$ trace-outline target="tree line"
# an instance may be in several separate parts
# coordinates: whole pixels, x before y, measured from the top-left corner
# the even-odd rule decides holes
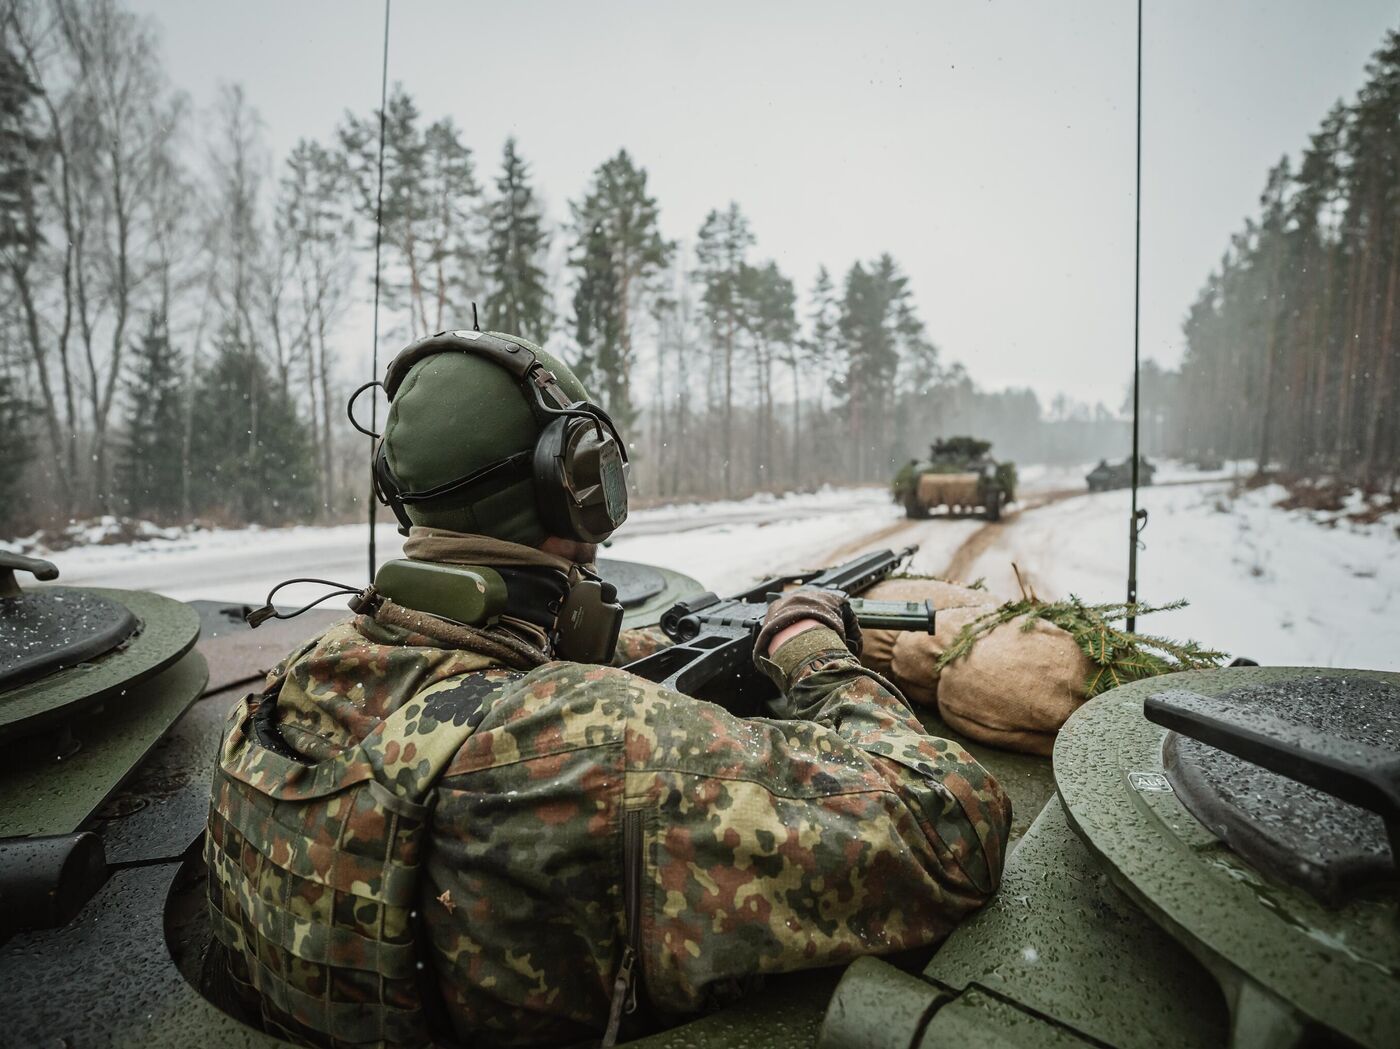
[[[1161,423],[1163,450],[1185,455],[1256,459],[1261,472],[1273,469],[1309,477],[1329,476],[1377,489],[1400,481],[1400,297],[1400,31],[1391,30],[1366,67],[1366,81],[1352,102],[1338,101],[1321,122],[1296,161],[1286,155],[1269,171],[1257,212],[1232,239],[1184,319],[1186,352],[1180,368],[1145,372],[1142,391],[1149,418]]]
[[[737,202],[715,207],[688,241],[666,238],[645,168],[625,148],[599,164],[560,223],[548,216],[517,143],[509,139],[489,176],[451,117],[429,119],[401,86],[385,105],[382,202],[379,190],[380,113],[347,114],[324,139],[303,138],[275,164],[260,119],[238,85],[223,87],[212,113],[198,113],[164,75],[156,26],[111,0],[14,0],[0,24],[0,526],[9,531],[106,512],[169,521],[276,522],[354,515],[367,496],[366,445],[344,419],[345,394],[359,382],[377,231],[381,246],[385,353],[421,334],[468,325],[476,303],[484,327],[513,331],[546,345],[570,363],[631,439],[640,496],[721,496],[820,483],[887,480],[895,464],[951,428],[971,429],[1029,453],[1057,447],[1066,459],[1085,458],[1120,426],[1106,412],[1041,406],[1028,391],[981,392],[959,365],[945,363],[915,309],[908,278],[890,254],[852,263],[835,277],[823,266],[804,288],[755,251],[758,238]]]

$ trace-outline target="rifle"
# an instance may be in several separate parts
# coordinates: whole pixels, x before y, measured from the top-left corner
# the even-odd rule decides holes
[[[676,603],[661,616],[660,627],[675,644],[625,666],[629,672],[695,698],[713,701],[740,715],[749,716],[764,712],[763,701],[774,694],[773,684],[753,666],[753,648],[769,604],[791,585],[807,585],[840,591],[848,595],[859,594],[890,575],[919,548],[915,545],[896,552],[884,549],[822,570],[768,578],[744,592],[723,600],[711,591]],[[934,632],[934,611],[931,602],[867,600],[850,596],[849,604],[862,628]]]

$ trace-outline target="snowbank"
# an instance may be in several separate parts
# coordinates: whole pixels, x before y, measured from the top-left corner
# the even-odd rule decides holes
[[[883,488],[828,489],[810,496],[758,497],[735,504],[700,504],[687,508],[691,513],[674,513],[676,507],[636,512],[606,552],[606,556],[656,564],[691,575],[719,594],[738,590],[757,578],[821,565],[830,552],[904,516]],[[768,508],[772,513],[759,519],[725,521],[725,507]],[[687,525],[678,531],[650,531],[649,526],[660,521]]]
[[[833,549],[900,517],[884,488],[865,487],[648,509],[634,511],[605,556],[651,562],[690,574],[721,593],[740,588],[759,576],[816,565]],[[180,600],[205,599],[260,605],[271,587],[288,578],[308,575],[358,585],[368,576],[365,524],[326,527],[256,528],[198,531],[124,544],[80,546],[53,554],[65,584],[149,589]],[[403,541],[392,524],[380,523],[375,533],[379,562],[401,556]],[[278,592],[278,604],[301,604],[323,594],[325,587],[296,583]]]
[[[1287,493],[1275,485],[1231,496],[1228,481],[1144,487],[1139,502],[1151,514],[1139,560],[1140,599],[1160,603],[1186,596],[1191,607],[1142,621],[1143,629],[1201,641],[1267,663],[1400,669],[1400,550],[1396,514],[1367,525],[1347,516],[1368,509],[1356,495],[1335,512],[1286,511],[1275,506]],[[807,568],[869,549],[922,543],[912,568],[940,575],[960,545],[984,526],[977,518],[907,522],[882,487],[865,487],[636,510],[605,555],[663,565],[689,574],[720,594],[736,590],[764,575]],[[359,585],[367,576],[364,525],[197,531],[110,545],[111,528],[90,525],[93,543],[56,553],[63,583],[152,589],[178,599],[206,598],[259,605],[274,584],[293,576],[315,576]],[[985,577],[991,592],[1007,598],[1019,594],[1009,565],[1014,559],[1042,596],[1077,595],[1097,602],[1123,599],[1126,575],[1129,492],[1077,495],[1024,513],[1002,528],[965,577]],[[1026,495],[1076,488],[1072,469],[1030,471],[1023,485]],[[391,523],[382,523],[376,534],[380,561],[401,555],[401,540]],[[323,594],[324,587],[298,584],[279,592],[278,604],[300,604]],[[1183,471],[1180,480],[1200,480],[1196,471]]]
[[[1227,483],[1141,489],[1138,502],[1150,515],[1139,557],[1139,598],[1152,604],[1188,597],[1190,608],[1141,620],[1140,629],[1192,638],[1268,664],[1400,669],[1400,547],[1393,520],[1363,526],[1335,516],[1331,526],[1309,514],[1281,510],[1274,505],[1288,493],[1274,484],[1232,497]],[[1025,515],[1003,534],[976,563],[971,576],[985,576],[990,589],[1006,598],[1019,594],[1009,565],[1014,560],[1042,597],[1072,594],[1094,601],[1122,600],[1125,594],[1128,536],[1129,494],[1126,490],[1069,499]]]

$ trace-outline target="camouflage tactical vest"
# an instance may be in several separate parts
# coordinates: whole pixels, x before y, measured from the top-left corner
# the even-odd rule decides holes
[[[504,684],[500,676],[468,674],[449,692],[408,701],[360,741],[329,760],[312,763],[291,751],[276,732],[273,712],[286,672],[257,695],[248,696],[229,713],[216,772],[205,849],[214,932],[228,950],[231,976],[243,997],[261,1014],[269,1031],[296,1042],[322,1047],[379,1046],[403,1049],[434,1044],[429,1015],[438,1002],[417,942],[417,895],[432,785],[482,718],[485,699]]]

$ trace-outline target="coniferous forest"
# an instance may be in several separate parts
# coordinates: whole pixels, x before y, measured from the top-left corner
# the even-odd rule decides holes
[[[226,524],[348,520],[364,511],[369,448],[344,417],[347,394],[368,377],[381,114],[358,112],[274,157],[258,114],[238,85],[224,86],[213,110],[196,107],[164,74],[158,27],[112,0],[18,0],[5,4],[0,37],[0,537],[101,514]],[[667,238],[643,158],[607,149],[559,215],[546,208],[531,173],[528,143],[469,144],[453,118],[421,112],[410,91],[396,84],[384,112],[380,368],[410,338],[469,323],[474,302],[484,325],[522,333],[569,361],[630,437],[640,498],[710,497],[888,479],[896,465],[942,434],[978,433],[1008,459],[1076,463],[1127,450],[1124,414],[1060,398],[1046,406],[1029,390],[983,391],[935,345],[898,261],[888,253],[793,275],[766,258],[740,202],[718,201],[690,237]],[[1359,98],[1330,114],[1296,168],[1285,160],[1270,177],[1260,217],[1236,237],[1187,319],[1188,354],[1180,371],[1152,370],[1144,384],[1150,450],[1244,456],[1378,481],[1395,475],[1400,195],[1396,141],[1400,96],[1400,43],[1390,35]]]
[[[1400,32],[1391,31],[1367,67],[1365,83],[1353,101],[1339,102],[1326,114],[1297,159],[1285,155],[1267,175],[1258,210],[1234,236],[1185,317],[1186,356],[1178,370],[1153,369],[1143,375],[1144,402],[1155,421],[1155,447],[1169,454],[1255,459],[1261,471],[1272,469],[1304,477],[1326,477],[1392,491],[1400,478],[1400,187]]]

